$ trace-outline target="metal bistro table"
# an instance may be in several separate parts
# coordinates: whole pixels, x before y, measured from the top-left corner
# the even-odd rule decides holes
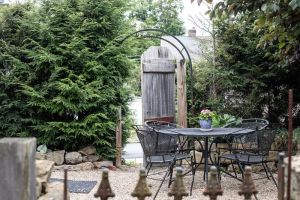
[[[182,136],[186,137],[186,141],[188,138],[192,138],[195,140],[200,141],[197,139],[202,138],[204,138],[204,178],[207,183],[208,179],[208,155],[209,157],[208,138],[211,137],[227,137],[236,136],[240,135],[253,133],[255,130],[251,129],[241,128],[213,128],[212,130],[208,131],[203,131],[203,129],[197,128],[175,128],[171,129],[157,130],[157,132],[170,135]]]

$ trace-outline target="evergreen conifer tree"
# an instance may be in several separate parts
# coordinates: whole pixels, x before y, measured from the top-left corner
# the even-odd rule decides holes
[[[1,73],[0,87],[5,88],[1,93],[1,112],[7,112],[0,118],[0,122],[8,120],[7,115],[14,115],[19,117],[17,125],[18,129],[14,130],[15,123],[11,120],[0,127],[1,135],[8,135],[12,133],[19,135],[34,136],[38,138],[39,143],[43,143],[53,148],[71,150],[77,149],[83,146],[92,144],[97,146],[99,153],[103,156],[108,157],[113,155],[113,146],[115,142],[115,133],[117,106],[127,105],[128,95],[123,86],[129,74],[130,63],[126,58],[126,47],[115,45],[112,41],[126,30],[126,22],[124,17],[125,5],[124,0],[99,0],[95,1],[81,0],[43,0],[39,6],[27,5],[27,10],[23,4],[3,14],[5,18],[1,23],[3,28],[0,42],[7,46],[0,49],[2,63],[9,58],[12,67],[9,77],[9,81],[5,82],[6,77]],[[15,16],[10,20],[20,21],[20,26],[15,23],[8,24],[7,20],[11,15]],[[18,104],[17,108],[8,109],[11,103]],[[21,10],[25,15],[19,18],[15,17]],[[19,37],[21,41],[17,44],[12,43]],[[3,31],[7,27],[11,28],[11,32]],[[16,49],[17,53],[9,51],[12,47]],[[20,32],[20,36],[15,35],[14,31]],[[2,64],[1,71],[5,70],[5,66]],[[18,78],[15,71],[19,71]],[[15,14],[10,13],[15,9]],[[11,88],[5,89],[11,85]]]

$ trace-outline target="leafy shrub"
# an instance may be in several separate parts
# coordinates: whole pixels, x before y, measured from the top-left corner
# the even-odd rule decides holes
[[[241,118],[236,117],[228,114],[225,114],[221,115],[215,115],[213,118],[213,127],[223,127],[228,124],[236,122],[237,123],[241,122]]]
[[[272,149],[279,151],[287,151],[288,149],[288,130],[284,129],[278,129],[278,132],[275,137]],[[293,140],[292,151],[294,155],[297,151],[297,143],[299,143],[300,142],[299,137],[300,139],[300,128],[296,128],[298,129],[294,129],[293,134]]]
[[[103,157],[114,157],[115,131],[118,107],[122,106],[123,113],[126,113],[126,104],[129,99],[129,94],[123,86],[129,75],[129,69],[131,65],[127,58],[128,50],[125,46],[117,46],[110,41],[127,31],[127,24],[124,17],[125,2],[121,0],[103,0],[99,1],[77,0],[42,0],[39,5],[27,4],[17,4],[1,10],[0,29],[0,128],[0,136],[36,136],[39,144],[43,144],[52,149],[58,149],[75,150],[86,145],[95,145],[99,154]],[[128,133],[124,132],[123,138],[126,139]]]

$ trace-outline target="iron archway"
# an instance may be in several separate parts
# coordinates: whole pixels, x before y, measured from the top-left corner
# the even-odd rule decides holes
[[[146,29],[142,29],[129,34],[119,41],[117,42],[120,44],[121,44],[128,39],[133,36],[137,37],[138,38],[155,38],[163,40],[167,42],[173,46],[179,53],[184,61],[185,63],[186,59],[182,52],[184,50],[187,56],[189,68],[190,76],[190,83],[192,87],[193,79],[193,71],[191,58],[189,53],[187,49],[183,43],[175,36],[171,34],[159,29],[148,28]],[[182,49],[180,50],[174,43],[167,39],[161,37],[164,35],[170,36],[174,39],[181,45]],[[194,101],[193,96],[193,88],[191,88],[191,93],[192,105]],[[157,33],[161,33],[157,35],[154,35],[148,34],[152,32]],[[142,33],[146,33],[147,34],[142,34]]]

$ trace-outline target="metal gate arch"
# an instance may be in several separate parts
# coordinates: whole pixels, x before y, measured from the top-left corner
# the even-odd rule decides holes
[[[131,37],[142,38],[155,38],[163,40],[172,45],[179,53],[182,57],[183,63],[188,63],[189,69],[190,77],[189,81],[191,86],[193,85],[193,72],[192,61],[189,53],[187,49],[183,43],[175,36],[165,31],[159,29],[149,28],[145,28],[147,29],[142,29],[128,34],[120,39],[116,39],[115,41],[120,44],[121,44],[125,41]],[[182,49],[181,50],[173,43],[171,41],[167,39],[162,37],[163,35],[170,36],[174,39],[180,44]],[[192,105],[194,102],[193,92],[193,88],[192,86],[191,89],[191,99]],[[186,53],[188,62],[186,62],[186,59],[182,52],[183,51]]]

